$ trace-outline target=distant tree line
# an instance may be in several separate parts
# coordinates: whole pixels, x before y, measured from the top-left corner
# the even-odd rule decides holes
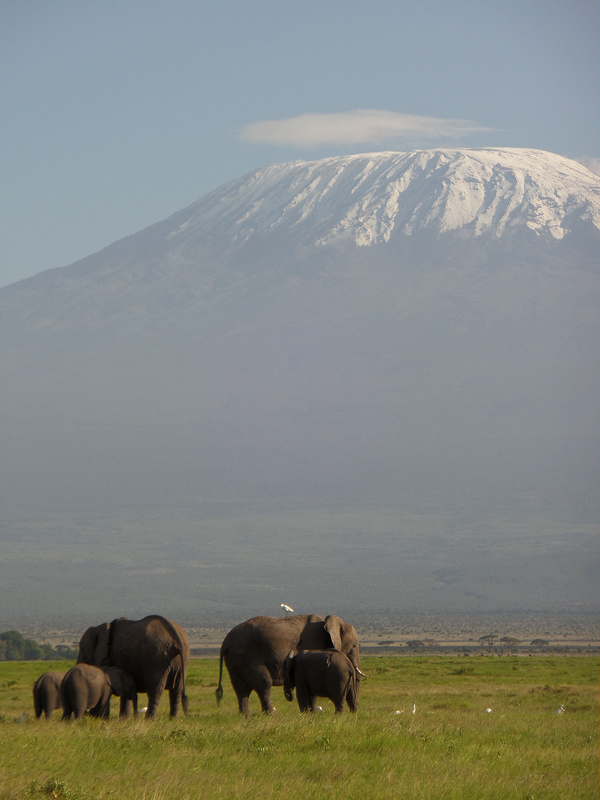
[[[75,649],[60,645],[56,649],[49,644],[40,644],[32,639],[26,638],[18,631],[7,631],[0,633],[0,661],[56,660],[61,659],[71,660],[77,658],[77,653]]]

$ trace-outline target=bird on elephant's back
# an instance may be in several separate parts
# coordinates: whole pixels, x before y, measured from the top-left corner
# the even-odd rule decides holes
[[[260,700],[262,709],[266,713],[273,713],[275,709],[270,698],[271,686],[283,686],[285,660],[291,650],[325,650],[334,648],[347,656],[360,674],[360,660],[358,635],[354,627],[336,615],[330,615],[324,618],[318,614],[305,615],[293,615],[280,618],[261,616],[246,620],[228,632],[222,644],[220,653],[219,680],[216,696],[219,703],[223,695],[222,682],[222,667],[225,662],[238,703],[240,713],[249,714],[249,696],[252,691],[256,692]]]
[[[180,703],[187,714],[187,696],[185,690],[185,681],[190,655],[190,648],[186,633],[178,624],[159,615],[150,615],[140,620],[130,620],[122,617],[87,629],[81,637],[77,663],[86,663],[98,666],[116,666],[132,674],[138,692],[148,694],[147,717],[154,718],[161,695],[166,688],[169,692],[171,717],[177,715]],[[121,714],[129,714],[129,701],[121,698]]]

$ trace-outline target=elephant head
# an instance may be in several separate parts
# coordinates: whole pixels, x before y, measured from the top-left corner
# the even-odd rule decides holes
[[[99,625],[90,627],[82,635],[79,645],[79,650],[77,663],[85,663],[98,666],[102,666],[108,663],[108,659],[111,641],[111,626],[115,623],[103,623]],[[121,617],[120,620],[127,618]]]
[[[308,649],[322,649],[333,648],[345,654],[356,668],[360,671],[359,638],[354,626],[346,622],[337,615],[333,614],[327,616],[322,623],[313,626],[307,626],[306,631],[302,634],[298,643],[297,650]]]
[[[137,713],[137,691],[135,682],[131,674],[117,667],[106,667],[104,670],[107,681],[111,689],[113,694],[120,697],[125,700],[133,702],[134,713]]]

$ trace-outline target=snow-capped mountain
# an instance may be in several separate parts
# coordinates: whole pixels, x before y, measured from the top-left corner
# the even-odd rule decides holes
[[[594,532],[598,513],[600,285],[600,179],[577,163],[542,151],[484,148],[356,155],[265,167],[223,186],[182,211],[70,266],[54,269],[0,290],[1,508],[10,530],[58,541],[57,574],[62,575],[70,541],[85,583],[109,599],[131,585],[138,602],[144,595],[134,576],[152,574],[150,604],[181,608],[180,588],[203,585],[202,596],[265,613],[265,594],[309,597],[298,605],[310,611],[360,605],[364,608],[524,608],[597,603]],[[9,608],[25,590],[15,571],[20,544],[14,543],[12,567],[0,567],[0,607]],[[43,547],[36,568],[29,547],[23,557],[36,588],[46,586],[50,557]],[[93,570],[106,558],[114,579],[108,590]],[[137,556],[112,563],[127,542]],[[82,529],[90,532],[90,553],[78,548]],[[360,601],[349,589],[358,579]],[[106,615],[124,613],[111,605]]]
[[[600,229],[600,179],[580,164],[540,150],[481,148],[472,150],[427,150],[405,153],[383,152],[277,165],[264,168],[222,187],[165,222],[164,231],[173,243],[191,237],[222,237],[236,244],[284,230],[303,238],[304,245],[345,245],[365,246],[390,242],[390,238],[424,232],[435,235],[459,231],[466,235],[499,237],[511,230],[526,228],[537,235],[561,239],[582,222]]]
[[[175,312],[198,307],[209,313],[220,303],[239,298],[243,304],[251,292],[259,300],[277,284],[289,300],[290,279],[304,287],[319,273],[343,281],[372,281],[376,263],[391,267],[394,280],[400,280],[405,266],[458,262],[481,265],[515,250],[517,258],[543,257],[575,247],[579,257],[596,258],[600,225],[600,178],[578,163],[547,152],[532,150],[482,148],[473,150],[427,150],[404,153],[374,153],[268,166],[222,186],[187,208],[68,267],[48,271],[0,291],[0,318],[11,332],[27,322],[35,328],[109,326],[168,318],[167,325],[173,324]]]

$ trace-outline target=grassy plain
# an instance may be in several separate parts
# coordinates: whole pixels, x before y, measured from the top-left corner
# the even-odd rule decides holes
[[[252,716],[240,719],[233,692],[227,679],[224,699],[217,709],[214,694],[218,669],[216,659],[192,660],[188,676],[189,716],[170,720],[166,697],[161,702],[157,721],[109,719],[62,723],[58,711],[50,722],[34,720],[30,687],[42,671],[70,667],[64,662],[0,662],[0,800],[59,798],[74,800],[161,800],[201,798],[313,798],[443,800],[588,800],[598,797],[598,657],[414,656],[410,657],[363,657],[363,668],[371,677],[362,683],[359,713],[335,716],[330,701],[323,700],[323,714],[301,716],[296,705],[285,702],[281,687],[273,691],[277,713],[271,717],[261,715],[256,697],[251,697]]]

